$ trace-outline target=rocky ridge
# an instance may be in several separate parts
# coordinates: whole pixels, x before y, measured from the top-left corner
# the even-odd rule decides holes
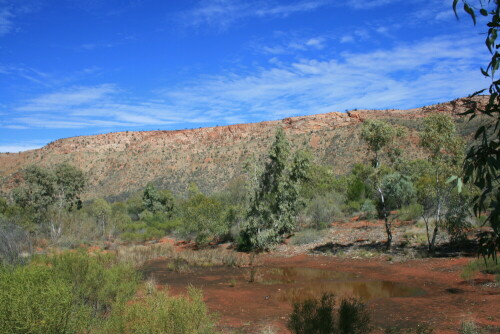
[[[399,143],[409,157],[423,156],[423,152],[417,148],[418,138],[417,131],[422,118],[433,112],[448,113],[455,116],[466,110],[463,98],[451,102],[407,110],[356,110],[343,113],[335,112],[306,116],[292,117],[275,121],[172,131],[128,131],[60,139],[41,148],[16,154],[0,153],[0,173],[2,190],[6,191],[16,186],[19,182],[22,169],[31,164],[47,166],[57,163],[67,162],[84,170],[87,174],[89,182],[85,197],[90,198],[100,196],[118,196],[136,191],[149,182],[182,193],[190,182],[196,182],[202,190],[209,192],[220,188],[230,180],[242,174],[244,165],[253,161],[258,161],[266,154],[277,127],[283,127],[294,147],[311,151],[318,163],[331,165],[336,174],[343,174],[354,162],[367,162],[369,158],[365,147],[359,140],[359,126],[365,119],[383,119],[409,128],[408,136]]]

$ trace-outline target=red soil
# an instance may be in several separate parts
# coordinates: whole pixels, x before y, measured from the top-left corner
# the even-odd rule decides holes
[[[413,327],[420,323],[426,323],[432,326],[436,333],[457,333],[460,323],[465,320],[472,320],[482,326],[489,326],[492,333],[500,333],[500,289],[483,284],[494,280],[491,275],[478,275],[474,284],[464,281],[460,276],[463,267],[472,258],[441,258],[415,259],[400,263],[396,263],[381,259],[350,259],[331,256],[300,255],[292,257],[280,256],[276,254],[263,256],[260,260],[263,265],[273,267],[295,267],[316,268],[341,272],[354,273],[371,280],[392,281],[425,290],[425,295],[414,297],[397,297],[372,299],[367,302],[377,332],[382,333],[384,328],[390,326]],[[271,284],[248,283],[249,269],[244,272],[228,268],[209,268],[197,269],[191,273],[180,274],[166,270],[164,261],[158,260],[149,264],[147,271],[153,274],[160,283],[167,284],[173,293],[183,293],[188,283],[202,288],[209,308],[219,314],[221,328],[231,330],[237,329],[244,333],[258,333],[261,328],[271,325],[281,333],[287,333],[286,322],[292,308],[289,302],[278,298],[282,285]]]

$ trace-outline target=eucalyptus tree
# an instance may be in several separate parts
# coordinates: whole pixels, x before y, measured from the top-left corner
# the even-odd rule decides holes
[[[285,236],[295,231],[295,217],[303,205],[299,195],[301,182],[306,179],[309,160],[305,154],[296,153],[292,161],[290,161],[290,146],[283,129],[277,128],[275,140],[270,149],[268,158],[263,171],[259,178],[259,184],[251,201],[251,205],[247,214],[247,224],[241,233],[241,248],[249,250],[266,250],[282,241]]]
[[[459,171],[459,166],[463,160],[464,144],[464,140],[457,135],[454,121],[449,115],[436,113],[429,116],[424,119],[424,127],[421,137],[420,145],[429,153],[429,167],[420,180],[420,192],[419,201],[423,208],[423,216],[426,226],[426,232],[429,252],[433,251],[439,230],[444,226],[446,213],[448,209],[447,205],[454,187],[448,181],[451,176],[456,175]],[[431,227],[431,217],[433,220],[432,234],[430,231]]]
[[[365,142],[367,144],[368,148],[374,155],[372,162],[374,168],[374,172],[371,176],[373,186],[377,193],[380,207],[380,211],[384,219],[384,223],[387,236],[387,249],[391,247],[393,237],[392,234],[392,224],[389,218],[389,214],[390,208],[387,202],[387,195],[384,191],[384,187],[382,187],[382,181],[385,168],[381,168],[381,160],[380,156],[382,152],[392,150],[392,145],[397,138],[403,136],[406,132],[400,127],[396,127],[384,121],[376,120],[367,120],[362,124],[361,137]]]
[[[482,74],[492,80],[489,87],[474,93],[472,97],[486,92],[490,95],[487,104],[483,107],[473,100],[470,101],[470,109],[463,114],[469,115],[471,120],[481,114],[487,120],[486,124],[479,126],[475,134],[476,143],[468,150],[463,167],[465,182],[470,182],[477,186],[481,191],[475,198],[474,210],[476,215],[479,215],[487,209],[487,202],[491,200],[490,210],[485,223],[490,225],[493,230],[481,232],[479,239],[479,251],[483,256],[497,258],[497,254],[500,250],[500,175],[498,171],[500,167],[500,80],[496,77],[496,73],[500,66],[500,44],[498,38],[500,27],[500,0],[479,0],[475,1],[461,0],[453,0],[453,9],[456,15],[459,1],[463,4],[463,9],[472,19],[475,26],[477,22],[476,17],[481,16],[486,18],[486,36],[485,43],[491,55],[491,59],[486,68],[481,68]]]

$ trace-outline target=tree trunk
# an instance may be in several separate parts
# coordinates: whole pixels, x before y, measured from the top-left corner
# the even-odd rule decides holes
[[[387,237],[387,241],[386,245],[387,249],[390,249],[392,244],[392,234],[391,225],[388,219],[388,216],[385,203],[385,199],[383,193],[383,192],[380,187],[377,187],[377,190],[380,196],[381,200],[383,213],[385,226]]]

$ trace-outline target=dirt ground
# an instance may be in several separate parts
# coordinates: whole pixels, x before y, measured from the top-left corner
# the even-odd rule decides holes
[[[375,290],[359,294],[359,287],[335,290],[339,296],[352,294],[364,296],[373,321],[376,333],[382,333],[384,328],[395,325],[405,329],[421,323],[429,324],[437,333],[457,333],[462,321],[471,320],[482,327],[485,333],[500,333],[500,288],[494,284],[494,275],[479,274],[471,281],[465,281],[460,276],[463,266],[476,258],[458,253],[447,253],[447,257],[429,258],[417,258],[418,251],[407,251],[400,247],[388,253],[379,250],[385,236],[379,223],[351,221],[327,230],[324,237],[313,243],[297,246],[289,244],[280,246],[273,252],[261,255],[253,268],[239,268],[217,267],[196,268],[184,273],[173,272],[167,268],[166,261],[161,259],[150,262],[145,269],[146,274],[154,277],[159,284],[168,287],[173,294],[184,293],[188,284],[202,288],[208,308],[218,314],[220,327],[227,332],[238,333],[261,333],[263,329],[271,327],[278,333],[287,333],[286,322],[291,311],[293,298],[301,298],[322,289],[324,281],[342,282],[359,281],[371,283]],[[292,281],[274,280],[261,274],[270,270],[282,272],[287,268],[305,268],[308,275],[299,277]],[[403,223],[395,231],[395,244],[400,243],[403,235],[407,229]],[[321,274],[321,279],[308,281],[308,276],[317,272],[337,275],[335,279]],[[393,290],[394,285],[400,290]]]

